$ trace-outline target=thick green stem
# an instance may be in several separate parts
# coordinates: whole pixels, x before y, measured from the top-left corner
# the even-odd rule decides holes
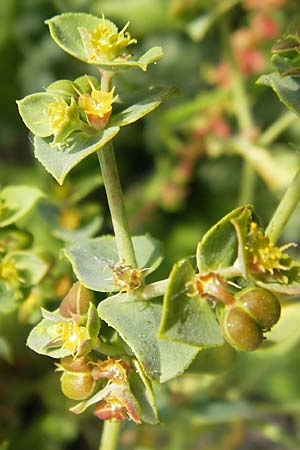
[[[271,241],[276,242],[279,238],[285,226],[293,212],[298,203],[300,199],[300,170],[299,168],[292,182],[286,191],[275,212],[273,216],[270,221],[266,230],[266,234],[270,239]]]
[[[251,140],[251,135],[255,130],[255,126],[243,78],[235,57],[230,41],[231,41],[229,26],[226,17],[222,21],[222,37],[225,47],[225,53],[230,65],[231,69],[232,83],[235,107],[235,114],[241,134]],[[242,182],[238,204],[244,204],[252,201],[256,179],[255,172],[249,161],[245,160],[244,159],[242,175]]]
[[[112,143],[110,142],[97,152],[107,197],[114,230],[119,259],[124,260],[133,267],[137,266],[133,245],[130,235],[127,217],[125,209],[123,194],[120,182]],[[101,90],[107,92],[111,89],[112,73],[104,70],[101,73]]]
[[[120,260],[125,259],[127,263],[136,268],[136,260],[132,242],[129,231],[123,196],[115,160],[114,152],[112,144],[110,143],[97,152],[105,187],[115,235],[119,258]]]
[[[101,437],[100,445],[99,446],[99,450],[116,450],[119,438],[121,427],[121,422],[119,421],[104,421],[103,429]]]

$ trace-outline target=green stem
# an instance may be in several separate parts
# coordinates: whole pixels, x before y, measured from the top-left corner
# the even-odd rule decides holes
[[[119,258],[120,260],[125,259],[127,263],[136,268],[136,260],[132,242],[129,231],[123,196],[117,169],[116,164],[113,147],[111,143],[109,143],[97,152],[108,201],[111,216],[115,235]]]
[[[294,114],[290,112],[287,112],[281,116],[264,131],[260,136],[258,144],[263,147],[267,147],[268,146],[284,131],[293,123],[297,120],[299,120],[299,118]]]
[[[121,427],[121,422],[119,421],[104,421],[103,429],[101,437],[100,445],[99,446],[99,450],[116,450],[119,438]]]
[[[279,238],[285,226],[293,212],[298,203],[300,199],[300,169],[298,169],[297,173],[285,193],[268,225],[266,230],[266,234],[270,239],[271,241],[276,242]]]
[[[125,209],[123,194],[120,182],[112,143],[110,142],[97,152],[97,154],[101,169],[109,206],[112,221],[114,230],[118,254],[120,260],[124,259],[129,264],[133,267],[137,266],[135,254],[129,230],[129,226]],[[107,92],[111,90],[112,73],[104,70],[101,73],[101,90]]]
[[[240,131],[246,137],[250,138],[251,133],[255,131],[255,126],[243,78],[235,57],[232,47],[230,43],[231,39],[228,23],[225,17],[221,22],[222,37],[225,47],[225,53],[231,67],[231,71],[236,117]],[[242,174],[242,184],[238,204],[244,204],[252,201],[256,179],[255,172],[249,161],[244,160]]]
[[[115,159],[114,151],[112,143],[109,143],[100,150],[97,153],[106,192],[117,246],[118,256],[120,260],[125,259],[127,263],[133,267],[137,267],[135,254],[129,230],[123,195]],[[116,450],[118,443],[121,427],[121,421],[104,421],[103,429],[100,443],[99,450]],[[101,74],[101,90],[107,92],[110,90],[111,86],[112,75],[104,70]]]

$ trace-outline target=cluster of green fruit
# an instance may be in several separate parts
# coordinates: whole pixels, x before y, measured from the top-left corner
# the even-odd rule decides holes
[[[280,304],[276,296],[266,289],[259,287],[248,287],[243,289],[235,295],[235,302],[230,305],[226,305],[223,309],[220,315],[220,323],[225,338],[235,349],[243,351],[251,351],[256,349],[261,343],[264,338],[263,333],[268,331],[276,324],[280,317],[281,309]]]

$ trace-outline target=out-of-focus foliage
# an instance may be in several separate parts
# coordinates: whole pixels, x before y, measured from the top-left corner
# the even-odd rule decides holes
[[[141,123],[122,129],[116,140],[116,152],[122,183],[125,188],[131,230],[134,234],[149,233],[164,242],[164,261],[156,273],[162,277],[167,276],[174,262],[195,253],[195,245],[209,227],[241,201],[243,160],[247,160],[255,169],[256,185],[251,200],[264,223],[268,221],[281,194],[289,183],[300,161],[298,149],[300,143],[299,120],[280,104],[271,89],[255,84],[260,74],[274,71],[269,60],[271,48],[290,24],[290,17],[300,17],[300,5],[296,0],[60,0],[5,0],[0,4],[0,91],[2,102],[0,126],[0,172],[1,186],[26,184],[40,188],[47,196],[39,201],[38,206],[16,222],[16,230],[30,236],[30,249],[51,266],[51,274],[46,274],[40,286],[31,288],[18,311],[0,318],[0,450],[59,450],[96,449],[99,436],[99,422],[87,415],[75,416],[67,412],[69,404],[59,390],[58,376],[47,358],[38,357],[26,348],[25,342],[31,326],[40,320],[40,306],[56,307],[71,285],[74,275],[68,262],[59,253],[63,241],[76,242],[79,237],[90,237],[111,231],[102,181],[98,176],[97,159],[92,154],[60,187],[34,162],[30,136],[18,116],[15,100],[37,91],[42,91],[57,78],[74,79],[87,69],[54,45],[43,22],[60,12],[77,11],[104,14],[122,26],[129,20],[132,29],[142,43],[133,50],[139,57],[151,46],[158,44],[164,48],[165,57],[143,74],[134,69],[119,76],[117,82],[122,89],[135,90],[147,84],[175,84],[181,92]],[[187,374],[156,389],[159,412],[165,427],[125,425],[120,450],[183,449],[291,450],[300,448],[298,415],[300,410],[299,365],[299,308],[296,300],[287,306],[279,324],[270,334],[272,350],[260,350],[250,354],[235,353],[230,347],[205,351],[194,361]],[[253,127],[241,127],[233,86],[222,20],[227,13],[230,40],[242,74],[253,115]],[[299,241],[299,206],[284,232],[283,241]],[[271,128],[279,118],[282,133]],[[251,145],[242,139],[245,133],[253,137]]]

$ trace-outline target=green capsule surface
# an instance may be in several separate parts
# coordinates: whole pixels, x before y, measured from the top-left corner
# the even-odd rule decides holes
[[[64,395],[68,398],[74,400],[83,400],[88,398],[92,394],[94,389],[95,383],[90,372],[80,372],[82,373],[76,372],[63,372],[61,379],[61,388]]]
[[[281,312],[281,307],[279,302],[276,296],[272,293],[266,289],[258,287],[248,287],[239,292],[235,297],[238,303],[247,313],[251,315],[263,331],[267,331],[271,329],[275,323],[279,320]]]
[[[260,345],[263,339],[263,334],[261,329],[258,324],[254,321],[252,317],[239,306],[234,306],[224,312],[223,318],[221,322],[221,326],[224,337],[235,349],[242,351],[253,351]]]

